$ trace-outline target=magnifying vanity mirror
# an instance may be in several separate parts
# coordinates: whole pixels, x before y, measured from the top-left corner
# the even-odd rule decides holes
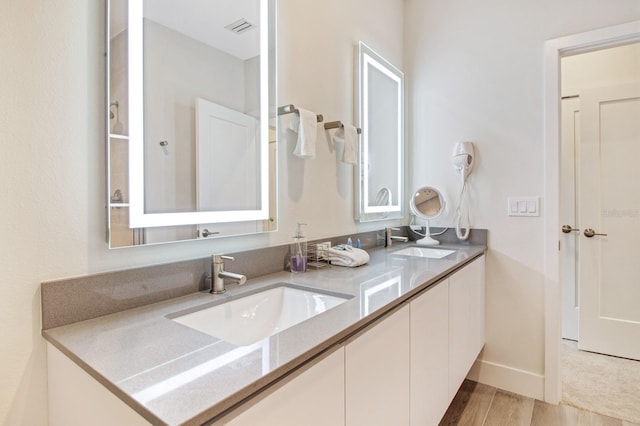
[[[422,187],[416,191],[410,200],[410,206],[413,213],[418,217],[424,219],[426,224],[425,229],[425,237],[415,242],[419,245],[429,246],[441,244],[430,236],[430,231],[429,220],[436,218],[441,215],[445,207],[445,203],[444,199],[439,191],[432,187]]]
[[[107,0],[107,30],[108,222],[110,248],[116,247],[264,232],[276,230],[276,184],[275,7],[275,0],[145,0],[141,1]]]
[[[357,116],[358,123],[362,130],[362,135],[360,139],[359,156],[355,176],[356,207],[355,218],[361,222],[404,217],[403,203],[404,193],[404,77],[402,72],[360,41],[357,51],[357,68],[356,85],[358,89]]]

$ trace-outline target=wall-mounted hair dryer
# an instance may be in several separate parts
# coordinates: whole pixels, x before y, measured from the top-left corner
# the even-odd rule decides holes
[[[466,142],[460,142],[455,145],[453,153],[453,164],[455,169],[460,175],[464,183],[472,170],[475,160],[475,150],[472,142],[464,141]]]
[[[475,149],[472,142],[465,141],[456,144],[453,151],[453,164],[454,168],[461,178],[462,184],[457,208],[455,212],[456,234],[460,240],[464,240],[468,239],[470,230],[470,217],[468,204],[467,179],[473,168],[475,161]],[[463,217],[466,216],[466,224],[463,225]]]

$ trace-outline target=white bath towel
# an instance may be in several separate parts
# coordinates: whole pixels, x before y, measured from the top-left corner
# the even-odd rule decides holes
[[[368,253],[364,250],[346,245],[338,245],[340,246],[335,246],[325,251],[327,259],[334,265],[338,266],[355,267],[368,263],[370,257]]]
[[[289,127],[292,130],[298,134],[297,143],[295,148],[293,154],[304,159],[314,159],[316,154],[317,124],[317,118],[315,113],[304,109],[298,108],[298,113],[294,115]]]
[[[344,142],[344,148],[341,161],[348,164],[356,164],[358,152],[358,138],[357,127],[347,124],[340,127],[334,134],[334,142]]]

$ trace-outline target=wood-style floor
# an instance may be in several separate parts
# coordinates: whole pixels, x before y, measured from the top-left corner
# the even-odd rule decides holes
[[[632,423],[583,410],[566,405],[553,405],[498,389],[490,386],[466,380],[461,387],[440,424],[445,425],[479,426],[483,425],[492,426],[496,425],[513,426],[571,426],[575,425],[598,426],[639,426]]]

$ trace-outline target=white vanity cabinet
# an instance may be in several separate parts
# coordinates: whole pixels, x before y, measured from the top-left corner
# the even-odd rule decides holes
[[[259,419],[269,419],[270,424],[287,425],[316,423],[347,426],[396,424],[421,426],[438,424],[474,362],[484,344],[484,256],[481,256],[442,281],[416,296],[403,306],[349,339],[338,351],[316,365],[238,417],[244,422],[230,424],[255,425]],[[318,409],[324,414],[316,415]]]
[[[395,308],[389,313],[342,343],[335,346],[308,365],[302,367],[220,420],[217,424],[244,425],[330,425],[334,426],[387,425],[437,425],[474,362],[484,343],[484,256],[480,256],[451,275]],[[105,424],[148,425],[147,421],[53,346],[48,343],[50,425]]]
[[[228,424],[235,426],[251,426],[261,424],[284,426],[291,425],[376,425],[409,424],[410,390],[410,317],[409,304],[397,310],[350,339],[336,351],[231,420]]]
[[[109,426],[116,425],[139,426],[150,426],[151,424],[81,368],[73,361],[51,344],[47,343],[48,372],[49,422],[49,426]]]
[[[410,317],[409,306],[406,305],[348,341],[345,348],[345,390],[346,426],[377,425],[409,425],[410,407],[409,393],[410,367],[410,338],[409,331]]]
[[[432,287],[412,300],[410,304],[411,314],[411,387],[411,425],[437,425],[450,404],[449,395],[449,376],[448,372],[449,356],[449,282],[446,280]]]
[[[302,425],[315,426],[334,425],[339,426],[344,424],[345,399],[344,372],[344,347],[341,347],[301,373],[294,373],[295,377],[241,413],[227,424],[235,426],[275,425],[280,426],[295,426]]]
[[[452,400],[472,366],[484,344],[484,314],[485,306],[484,255],[457,271],[449,279],[449,401]]]
[[[443,281],[415,297],[411,303],[411,425],[437,425],[443,416],[473,364],[484,344],[484,256],[481,256]]]

